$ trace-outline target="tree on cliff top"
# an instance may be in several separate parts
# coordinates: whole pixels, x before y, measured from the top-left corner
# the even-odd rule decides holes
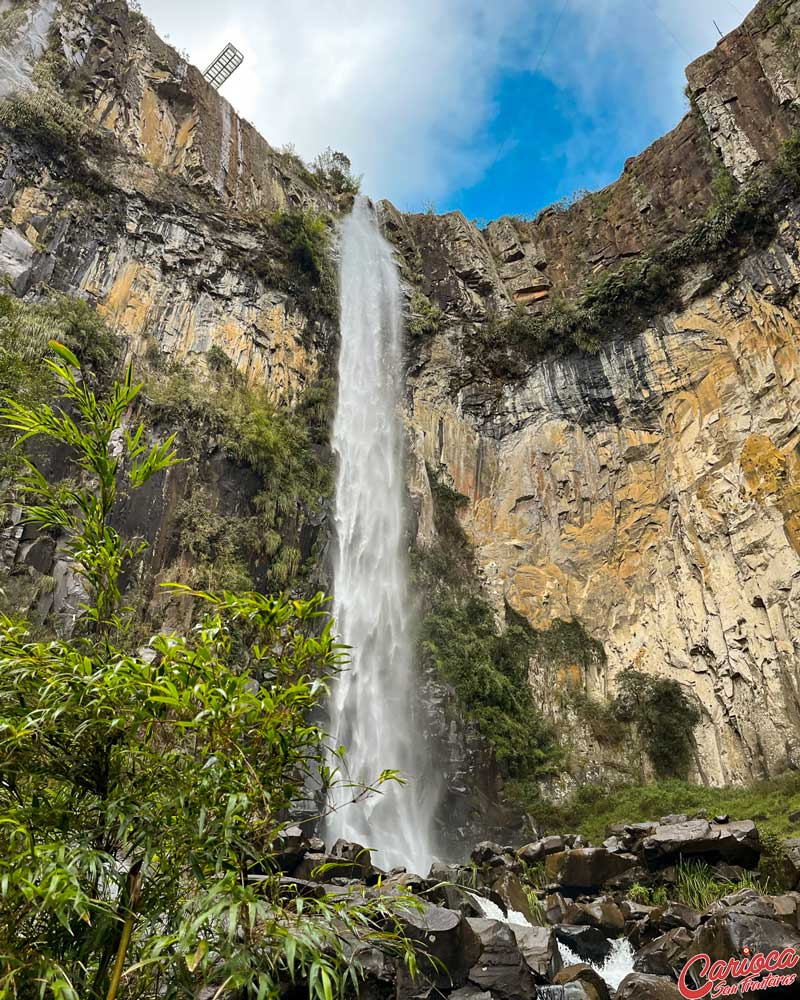
[[[88,998],[193,996],[203,986],[260,998],[275,998],[295,983],[313,998],[329,1000],[357,980],[358,968],[347,961],[355,938],[398,952],[414,970],[414,953],[397,931],[396,908],[408,902],[327,897],[306,900],[281,883],[275,862],[287,811],[311,773],[326,770],[326,735],[308,720],[342,661],[321,594],[306,602],[251,594],[184,592],[207,609],[190,634],[157,634],[143,650],[133,644],[120,581],[137,548],[115,531],[110,518],[122,487],[134,491],[178,461],[170,441],[148,446],[143,427],[125,429],[138,387],[129,371],[106,398],[98,398],[82,378],[76,357],[65,347],[52,343],[55,356],[47,362],[66,399],[62,409],[43,403],[8,402],[1,416],[22,441],[39,436],[73,456],[78,472],[72,482],[50,483],[29,459],[18,483],[29,523],[63,538],[87,596],[71,637],[36,642],[25,623],[0,613],[0,996],[17,997]],[[354,798],[371,791],[354,787]]]

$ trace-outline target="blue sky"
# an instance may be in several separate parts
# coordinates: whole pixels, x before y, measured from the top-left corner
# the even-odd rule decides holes
[[[751,4],[744,0],[469,0],[305,0],[301,3],[272,0],[229,0],[223,8],[209,0],[142,0],[142,8],[162,34],[203,68],[225,41],[231,40],[245,52],[245,64],[221,91],[276,147],[290,144],[308,160],[327,146],[346,151],[370,196],[389,198],[403,210],[463,210],[468,217],[493,218],[505,213],[529,214],[579,189],[597,189],[617,178],[625,161],[676,124],[686,110],[683,67],[719,41],[715,20],[724,33],[739,23]]]

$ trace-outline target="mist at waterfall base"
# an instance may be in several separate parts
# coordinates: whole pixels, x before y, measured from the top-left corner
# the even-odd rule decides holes
[[[332,789],[324,831],[327,839],[346,838],[373,850],[376,863],[385,868],[402,866],[426,875],[434,855],[432,831],[435,796],[425,785],[424,741],[415,724],[413,642],[405,536],[402,420],[400,404],[403,322],[402,293],[391,246],[382,236],[370,202],[360,196],[342,227],[339,271],[341,347],[338,368],[338,402],[333,431],[333,446],[338,462],[335,508],[336,543],[333,611],[338,635],[349,648],[350,665],[337,679],[332,692],[330,729],[337,745],[346,748],[344,761],[334,760],[341,782]],[[399,770],[407,784],[383,783],[381,793],[352,802],[358,791],[341,783],[372,784],[383,769]]]

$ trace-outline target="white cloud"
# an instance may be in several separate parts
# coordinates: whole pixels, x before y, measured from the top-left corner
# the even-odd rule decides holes
[[[308,159],[328,145],[348,153],[369,194],[392,197],[401,207],[444,197],[449,192],[477,181],[498,152],[487,137],[503,72],[536,69],[554,81],[591,121],[624,130],[627,118],[640,112],[668,125],[680,117],[682,66],[715,42],[714,17],[725,31],[741,19],[733,0],[568,0],[557,33],[552,31],[560,0],[392,0],[308,0],[293,2],[234,0],[223,7],[208,0],[179,0],[166,4],[143,0],[144,12],[203,68],[225,41],[234,41],[245,53],[245,63],[225,88],[226,97],[276,145],[291,143]],[[520,129],[535,128],[535,112],[520,108]]]

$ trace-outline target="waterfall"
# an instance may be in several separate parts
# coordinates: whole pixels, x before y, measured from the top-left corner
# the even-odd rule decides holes
[[[424,748],[415,726],[412,633],[406,559],[400,367],[402,359],[402,296],[391,247],[381,234],[370,203],[361,196],[341,228],[340,291],[341,347],[338,370],[339,395],[332,442],[338,461],[335,513],[337,544],[334,583],[334,613],[338,634],[350,648],[350,666],[336,681],[332,695],[331,735],[346,751],[346,766],[339,764],[341,777],[352,782],[373,782],[382,769],[399,769],[408,784],[384,783],[381,794],[352,804],[353,789],[334,787],[325,832],[328,838],[343,837],[374,849],[376,863],[385,868],[402,865],[426,875],[432,859],[432,806],[423,784]]]

